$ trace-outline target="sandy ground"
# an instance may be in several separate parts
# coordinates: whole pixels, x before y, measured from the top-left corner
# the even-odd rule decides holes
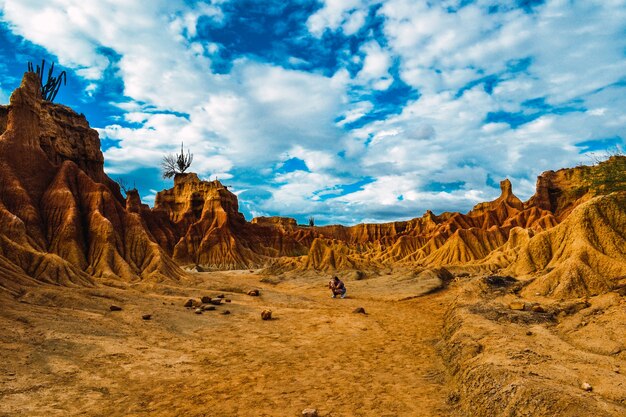
[[[260,276],[246,271],[193,274],[190,284],[178,286],[140,284],[126,288],[30,288],[17,299],[0,296],[0,416],[298,416],[304,408],[317,408],[322,416],[445,416],[455,412],[446,401],[451,391],[449,377],[436,348],[441,338],[444,312],[454,298],[454,290],[445,290],[402,301],[396,300],[427,292],[430,287],[390,275],[348,283],[349,298],[332,300],[325,286],[330,276],[308,276],[277,283],[260,283]],[[182,306],[186,299],[222,293],[232,301],[200,315]],[[269,307],[276,319],[262,322],[260,312]],[[251,297],[244,293],[253,288],[261,289],[261,297]],[[122,312],[108,311],[111,304],[122,306]],[[358,307],[365,308],[367,315],[352,313]],[[152,314],[152,320],[144,321],[141,314]]]

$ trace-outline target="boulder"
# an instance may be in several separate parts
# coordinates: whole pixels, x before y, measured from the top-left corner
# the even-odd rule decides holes
[[[201,302],[205,304],[207,304],[211,303],[211,301],[212,297],[208,296],[202,296],[201,298]]]
[[[358,314],[367,314],[364,308],[363,307],[359,307],[354,310],[353,309],[353,313]]]
[[[520,311],[525,310],[525,303],[522,301],[514,301],[510,303],[509,304],[509,308],[512,310],[516,310]]]
[[[214,298],[210,299],[209,303],[215,305],[220,305],[222,303],[222,299],[220,298]]]
[[[305,417],[319,417],[319,415],[317,409],[315,409],[307,408],[302,411],[302,416]]]
[[[108,308],[110,308],[110,311],[120,311],[123,309],[120,306],[112,305]]]
[[[203,310],[202,308],[196,308],[195,310],[195,314],[202,314]]]
[[[204,305],[201,307],[202,311],[212,311],[216,310],[216,307],[213,305]]]
[[[144,314],[143,316],[142,314],[142,319],[145,320],[151,320],[152,316],[151,314]]]
[[[188,308],[193,307],[194,303],[194,300],[192,299],[187,300],[184,304],[184,307]]]
[[[265,321],[273,319],[272,318],[272,311],[267,309],[261,312],[261,316],[262,320],[266,320]]]
[[[531,311],[537,313],[545,313],[545,309],[540,305],[536,304],[538,305],[534,305],[531,307]]]
[[[260,295],[260,291],[257,289],[252,290],[248,291],[247,295],[252,296],[258,296]]]
[[[224,315],[228,315],[232,313],[228,310],[225,310],[220,314]]]

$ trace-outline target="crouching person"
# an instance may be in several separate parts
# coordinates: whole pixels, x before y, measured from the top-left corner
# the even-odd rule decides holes
[[[345,286],[343,282],[336,276],[334,276],[329,282],[328,286],[332,293],[332,298],[336,298],[338,294],[341,298],[345,298],[346,292],[347,291]]]

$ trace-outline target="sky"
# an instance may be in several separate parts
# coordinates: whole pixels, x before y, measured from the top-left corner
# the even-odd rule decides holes
[[[533,194],[537,175],[544,171],[591,163],[596,156],[626,148],[626,0],[428,0],[218,0],[206,1],[184,0],[0,0],[0,103],[6,103],[30,62],[53,62],[69,76],[55,100],[84,114],[100,135],[107,173],[137,187],[144,202],[152,205],[156,192],[174,185],[161,177],[160,163],[164,155],[178,151],[182,142],[195,156],[190,170],[207,180],[217,178],[239,196],[240,211],[247,217],[275,215],[293,217],[303,224],[313,215],[316,224],[382,222],[420,217],[425,211],[466,211],[479,202],[497,198],[501,179],[510,178],[515,194],[524,201]]]

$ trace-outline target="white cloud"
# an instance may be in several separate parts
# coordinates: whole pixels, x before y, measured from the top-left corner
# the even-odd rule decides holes
[[[327,28],[334,31],[341,27],[347,35],[355,34],[365,22],[366,8],[370,1],[358,0],[324,0],[322,8],[308,18],[307,25],[310,32],[319,38]]]
[[[390,86],[394,78],[390,75],[389,71],[391,64],[391,57],[388,51],[383,50],[379,43],[375,41],[371,41],[361,47],[361,50],[365,55],[362,67],[357,76],[357,81],[369,85],[376,90],[385,90]]]

